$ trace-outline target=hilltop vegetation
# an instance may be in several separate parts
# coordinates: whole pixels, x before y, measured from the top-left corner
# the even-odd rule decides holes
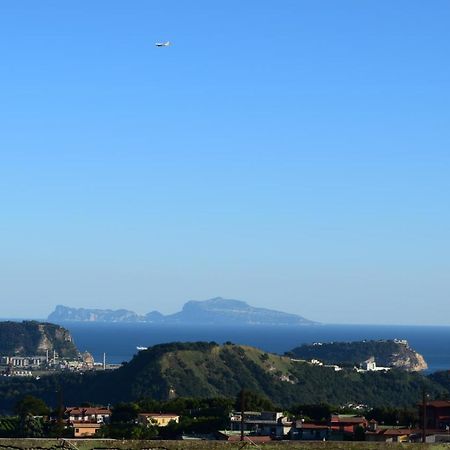
[[[426,387],[428,393],[433,397],[441,397],[447,394],[447,390],[439,384],[419,374],[396,370],[385,373],[358,373],[352,370],[335,371],[331,368],[316,366],[300,361],[293,361],[289,357],[270,354],[251,347],[229,344],[201,343],[177,343],[157,345],[141,352],[128,363],[116,371],[95,373],[50,375],[37,380],[0,379],[0,410],[8,409],[25,393],[40,397],[50,404],[55,405],[57,391],[62,390],[66,404],[77,404],[87,402],[106,404],[150,398],[162,400],[172,397],[235,397],[242,388],[249,389],[284,407],[299,403],[307,404],[328,403],[339,405],[350,403],[363,403],[372,406],[409,406],[415,404],[420,398],[422,386]]]
[[[450,391],[450,370],[445,370],[447,371],[441,371],[432,373],[429,377],[432,381],[437,383],[444,387],[449,393]]]
[[[374,358],[378,366],[393,367],[414,371],[423,370],[427,368],[427,364],[422,356],[409,347],[407,341],[387,340],[383,340],[377,341],[372,340],[368,341],[346,342],[317,343],[310,345],[303,345],[295,348],[289,353],[292,357],[309,360],[316,359],[329,364],[341,364],[353,366],[358,366],[370,358]]]
[[[58,325],[47,323],[41,323],[34,321],[13,322],[8,321],[6,322],[0,322],[0,355],[14,355],[21,356],[44,355],[48,349],[49,353],[55,351],[62,357],[73,358],[77,357],[79,353],[68,330]]]

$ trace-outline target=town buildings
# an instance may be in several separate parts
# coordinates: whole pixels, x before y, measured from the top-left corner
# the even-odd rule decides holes
[[[244,411],[244,420],[242,420],[242,412],[233,412],[230,416],[230,432],[240,432],[242,426],[245,434],[261,435],[279,437],[285,436],[289,432],[292,427],[292,422],[281,412],[260,412]]]
[[[45,355],[22,356],[12,355],[0,355],[0,375],[10,377],[20,376],[23,377],[38,377],[48,372],[63,371],[80,372],[96,370],[114,370],[121,366],[117,364],[106,364],[106,357],[103,358],[103,362],[99,363],[95,362],[93,356],[88,352],[81,353],[78,358],[68,359],[64,358],[60,358],[56,352],[49,353],[48,351]]]

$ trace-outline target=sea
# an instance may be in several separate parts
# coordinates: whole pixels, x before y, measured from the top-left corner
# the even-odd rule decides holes
[[[176,342],[214,341],[218,343],[231,342],[238,344],[254,346],[268,352],[282,354],[302,344],[308,344],[316,342],[327,342],[393,339],[406,339],[412,348],[422,354],[428,364],[428,373],[443,370],[450,370],[450,326],[444,326],[340,325],[317,325],[292,327],[286,326],[280,327],[251,325],[247,326],[191,325],[161,325],[146,323],[101,323],[89,322],[77,323],[63,323],[70,331],[79,350],[91,353],[96,361],[102,361],[105,352],[107,363],[118,364],[130,360],[138,351],[137,347],[148,347],[159,343]]]

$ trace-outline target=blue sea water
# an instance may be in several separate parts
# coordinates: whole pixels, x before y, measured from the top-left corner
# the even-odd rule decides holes
[[[101,361],[105,351],[108,363],[119,363],[130,360],[137,351],[136,346],[148,347],[155,344],[178,341],[184,342],[193,341],[214,341],[218,343],[229,341],[234,343],[254,346],[266,351],[282,354],[303,343],[381,339],[407,339],[411,347],[423,355],[429,366],[428,372],[450,369],[450,327],[436,326],[391,326],[369,325],[325,325],[294,327],[240,326],[191,326],[159,325],[144,323],[65,323],[64,326],[69,329],[79,349],[93,354],[95,360]]]

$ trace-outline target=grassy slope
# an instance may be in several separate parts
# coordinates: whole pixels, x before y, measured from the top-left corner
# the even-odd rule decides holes
[[[422,383],[427,383],[430,391],[437,395],[442,395],[445,390],[431,383],[419,374],[411,374],[399,371],[360,374],[353,371],[335,372],[333,369],[313,366],[304,362],[292,361],[290,358],[266,353],[251,347],[232,345],[206,347],[201,351],[188,347],[183,347],[164,353],[159,360],[160,367],[167,389],[173,388],[179,396],[234,396],[244,387],[264,394],[274,402],[284,406],[301,402],[306,403],[327,402],[339,404],[350,401],[368,403],[375,406],[384,404],[399,405],[412,405],[419,399]],[[144,378],[141,388],[147,383]]]
[[[44,377],[40,380],[0,380],[0,410],[12,405],[16,399],[25,393],[39,396],[51,404],[55,403],[55,392],[62,388],[66,405],[89,401],[104,404],[148,398],[166,399],[171,388],[179,396],[208,397],[222,396],[233,397],[243,388],[252,390],[264,395],[280,406],[285,407],[297,403],[309,404],[323,402],[338,404],[353,402],[367,403],[371,406],[389,405],[396,406],[411,406],[419,400],[423,383],[432,397],[441,397],[447,393],[444,388],[419,374],[396,371],[385,373],[358,373],[351,371],[336,372],[331,368],[313,366],[304,362],[293,361],[287,357],[269,354],[251,347],[232,345],[219,346],[213,343],[174,343],[155,346],[138,354],[133,360],[117,371],[81,375],[71,374],[60,377],[56,376]]]

